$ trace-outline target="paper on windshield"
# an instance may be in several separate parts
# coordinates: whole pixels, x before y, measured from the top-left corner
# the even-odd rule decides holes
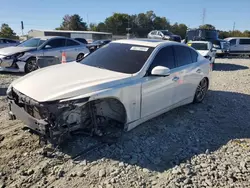
[[[144,52],[148,51],[149,48],[145,47],[142,47],[132,46],[130,50],[139,51],[144,51]]]

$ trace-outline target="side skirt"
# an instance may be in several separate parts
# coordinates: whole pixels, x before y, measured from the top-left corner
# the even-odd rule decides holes
[[[192,103],[193,99],[193,97],[192,97],[185,99],[181,101],[180,102],[168,107],[156,112],[152,114],[137,120],[129,123],[124,127],[126,127],[125,131],[129,131],[141,124],[153,118],[158,116],[171,110],[176,108],[187,104]]]

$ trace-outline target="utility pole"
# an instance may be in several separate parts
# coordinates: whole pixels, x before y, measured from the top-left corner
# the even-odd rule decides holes
[[[202,19],[202,25],[206,24],[205,23],[206,13],[206,8],[203,8]]]
[[[129,27],[129,15],[128,17],[128,27],[126,28],[127,32],[127,39],[131,38],[130,37],[130,33],[128,32],[132,29]]]
[[[235,29],[235,23],[234,21],[233,28],[233,33]]]
[[[87,15],[87,23],[89,27],[89,22],[88,13]]]
[[[234,22],[232,35],[234,36],[235,24],[235,22]]]
[[[23,37],[23,30],[24,28],[23,21],[21,21],[21,25],[22,35]]]

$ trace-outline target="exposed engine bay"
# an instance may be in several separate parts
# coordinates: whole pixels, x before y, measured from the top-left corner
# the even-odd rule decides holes
[[[106,99],[100,99],[92,101],[89,101],[89,97],[77,100],[63,102],[55,101],[40,103],[28,97],[12,88],[8,95],[10,110],[13,114],[10,113],[10,119],[16,119],[16,116],[28,116],[20,118],[27,121],[25,122],[29,128],[38,133],[40,137],[53,143],[60,143],[72,133],[76,131],[80,131],[91,136],[103,136],[111,129],[117,129],[115,128],[123,129],[123,126],[126,121],[126,115],[124,107],[118,100],[110,98]]]

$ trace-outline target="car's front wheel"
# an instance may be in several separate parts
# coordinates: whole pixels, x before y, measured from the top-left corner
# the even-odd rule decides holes
[[[37,63],[36,62],[36,58],[34,57],[29,58],[26,62],[25,67],[24,66],[25,73],[29,73],[37,69],[38,69]]]
[[[83,60],[84,59],[84,55],[85,54],[82,53],[78,54],[78,55],[76,59],[76,62],[79,62]]]
[[[208,88],[208,82],[207,78],[203,78],[200,82],[196,90],[194,98],[193,103],[201,103],[203,100],[207,92]]]

